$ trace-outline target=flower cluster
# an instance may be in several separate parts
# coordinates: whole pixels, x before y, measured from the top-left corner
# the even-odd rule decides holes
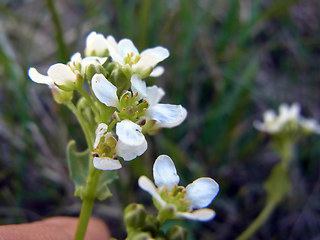
[[[78,91],[89,104],[95,117],[87,117],[90,127],[96,128],[93,148],[93,163],[96,168],[102,170],[113,170],[122,168],[118,158],[122,158],[127,162],[146,152],[147,144],[144,134],[155,134],[162,128],[171,128],[179,125],[187,117],[187,110],[180,105],[163,104],[159,103],[165,93],[163,89],[155,85],[148,87],[144,78],[160,76],[165,68],[156,65],[169,56],[169,51],[165,48],[160,46],[144,50],[140,53],[130,39],[123,39],[118,42],[111,36],[106,37],[95,32],[91,32],[86,39],[85,58],[82,58],[80,53],[75,53],[67,64],[59,63],[52,65],[48,70],[47,75],[42,75],[34,68],[29,68],[29,75],[32,80],[37,83],[47,84],[50,88],[56,101],[60,103],[70,104],[73,99],[73,91]],[[86,78],[93,96],[89,96],[84,89],[84,82]]]
[[[303,117],[300,113],[300,104],[295,103],[290,106],[287,104],[281,104],[279,108],[279,112],[278,116],[273,110],[267,110],[263,115],[263,122],[257,121],[254,122],[254,126],[259,130],[271,134],[279,134],[285,132],[297,132],[301,130],[306,133],[315,133],[320,134],[320,127],[316,120]]]
[[[106,37],[95,32],[91,32],[86,39],[85,58],[78,52],[73,55],[68,63],[57,63],[48,68],[47,75],[40,74],[35,68],[29,68],[28,75],[34,82],[48,85],[56,102],[67,106],[76,116],[81,126],[86,139],[89,150],[79,153],[74,150],[74,142],[70,143],[67,148],[70,175],[76,186],[75,195],[88,202],[96,198],[103,200],[111,195],[107,185],[115,179],[116,171],[110,171],[122,168],[121,160],[130,161],[143,154],[147,150],[148,144],[144,134],[154,135],[162,128],[172,128],[178,126],[185,120],[187,113],[186,109],[180,105],[160,103],[165,94],[163,89],[155,85],[150,86],[145,80],[149,77],[158,77],[164,72],[164,68],[158,64],[169,56],[169,51],[165,48],[160,46],[144,50],[140,53],[130,39],[123,39],[118,42],[111,36]],[[139,177],[139,186],[153,196],[155,205],[158,209],[158,216],[147,215],[142,205],[132,204],[126,208],[124,217],[129,239],[159,238],[164,239],[186,239],[186,230],[179,226],[172,226],[165,235],[160,227],[166,220],[174,218],[184,218],[201,221],[208,221],[216,215],[213,210],[206,208],[216,196],[219,190],[219,186],[212,178],[199,178],[186,187],[178,186],[179,180],[175,166],[171,158],[165,155],[160,155],[155,162],[153,170],[156,187],[146,176]],[[84,233],[79,225],[76,235]],[[82,210],[87,212],[85,201]]]
[[[210,220],[215,216],[215,212],[213,210],[206,208],[216,196],[219,190],[219,186],[213,179],[206,177],[199,178],[186,187],[178,186],[179,180],[175,166],[171,158],[166,155],[160,155],[156,160],[153,167],[153,174],[155,185],[153,184],[151,180],[144,176],[141,176],[138,183],[141,188],[151,194],[159,211],[166,209],[171,209],[171,217],[169,214],[168,218],[186,218],[191,220],[206,221]],[[193,211],[194,209],[198,210]]]

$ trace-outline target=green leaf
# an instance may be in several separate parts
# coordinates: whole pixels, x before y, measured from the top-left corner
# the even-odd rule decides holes
[[[103,200],[111,196],[113,196],[112,195],[107,185],[114,181],[114,180],[118,178],[117,172],[115,171],[103,171],[100,177],[98,185],[96,192],[96,198],[100,200]]]
[[[82,198],[85,190],[86,180],[88,175],[90,156],[90,152],[88,148],[87,150],[80,152],[75,151],[76,146],[76,142],[73,140],[71,140],[68,145],[67,148],[67,157],[69,172],[70,177],[73,181],[75,185],[75,191],[74,195],[79,197]]]
[[[82,200],[85,194],[87,178],[88,178],[90,159],[91,161],[91,155],[89,149],[78,153],[75,149],[76,147],[76,142],[72,139],[67,146],[67,154],[69,171],[70,177],[73,181],[75,185],[75,191],[74,195],[79,196]],[[112,195],[107,185],[114,181],[117,177],[116,171],[102,171],[98,173],[100,174],[98,183],[97,188],[93,197],[102,200],[106,199]],[[99,170],[96,170],[97,174]]]

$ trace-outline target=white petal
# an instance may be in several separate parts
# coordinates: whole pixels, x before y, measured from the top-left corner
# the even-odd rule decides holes
[[[152,55],[144,55],[146,56],[142,57],[141,58],[136,64],[132,65],[132,69],[136,72],[143,72],[148,70],[148,68],[153,68],[159,63],[158,58]]]
[[[87,57],[81,60],[83,61],[79,62],[81,65],[81,74],[84,74],[86,70],[87,66],[91,65],[91,64],[95,66],[101,65],[105,63],[107,59],[107,57],[100,57],[90,56],[92,57]]]
[[[53,81],[59,85],[64,85],[72,83],[76,81],[76,76],[72,71],[69,66],[68,66],[64,64],[59,63],[52,65],[48,70],[48,75]]]
[[[134,74],[131,78],[131,89],[133,93],[133,94],[138,93],[142,99],[147,97],[147,91],[146,82],[142,80],[141,79],[138,74]]]
[[[129,120],[124,120],[116,124],[116,133],[118,137],[118,141],[116,147],[116,151],[118,156],[122,157],[124,160],[128,161],[133,159],[141,155],[146,151],[147,147],[147,142],[144,136],[141,132],[141,127],[138,125]]]
[[[169,53],[168,49],[167,49],[163,47],[157,46],[159,47],[151,48],[145,50],[141,53],[141,57],[143,58],[148,55],[150,55],[157,59],[157,63],[160,62],[169,57]]]
[[[141,59],[135,64],[132,67],[135,72],[143,71],[148,68],[150,67],[154,68],[158,63],[162,61],[169,56],[169,52],[166,48],[160,47],[154,47],[156,48],[152,48],[144,50],[141,54]]]
[[[111,57],[113,61],[117,62],[122,65],[124,64],[124,59],[120,54],[118,47],[118,45],[113,36],[109,35],[106,39],[108,43],[108,46],[109,54]]]
[[[263,117],[264,122],[272,122],[276,120],[276,115],[274,111],[272,110],[268,110],[264,112]]]
[[[95,74],[92,79],[92,89],[96,97],[103,103],[107,106],[117,107],[119,104],[119,100],[117,94],[117,88],[110,82],[105,78],[103,74]]]
[[[93,164],[96,169],[103,170],[116,170],[121,168],[122,166],[118,160],[115,160],[111,158],[105,157],[97,157],[93,158]]]
[[[185,199],[190,201],[190,204],[192,208],[202,208],[208,206],[212,201],[215,197],[219,191],[219,186],[213,179],[204,177],[196,180],[192,183],[187,186],[186,189],[187,192],[185,196]]]
[[[155,85],[154,85],[150,87],[147,87],[147,97],[146,99],[149,104],[149,106],[153,106],[157,104],[158,104],[165,94],[165,92],[162,88],[158,87]]]
[[[165,155],[160,155],[156,160],[153,166],[153,175],[155,183],[158,187],[165,187],[169,189],[170,190],[172,190],[175,185],[179,183],[179,177],[176,170],[175,166],[172,160],[169,156]]]
[[[100,123],[97,128],[95,132],[96,137],[95,140],[94,147],[95,149],[98,145],[102,136],[104,136],[108,129],[108,126],[106,124],[102,123]]]
[[[107,59],[107,57],[100,57],[90,56],[92,57],[87,57],[82,60],[81,63],[82,67],[84,67],[84,68],[90,64],[97,65],[101,64],[101,65],[105,63]]]
[[[82,60],[81,54],[78,52],[76,52],[76,53],[72,55],[70,60],[71,64],[75,63],[76,64],[80,63]]]
[[[214,211],[210,209],[205,208],[203,209],[199,209],[192,212],[191,213],[187,212],[177,212],[176,215],[178,217],[182,217],[190,220],[199,221],[207,221],[212,220],[215,216],[216,215]]]
[[[295,104],[292,104],[290,109],[289,112],[290,118],[293,119],[297,120],[299,117],[301,109],[300,105],[297,103],[293,103]]]
[[[162,104],[157,104],[157,105],[149,107],[146,112],[146,116],[150,117],[152,120],[156,120],[157,121],[157,125],[162,128],[171,128],[177,126],[182,123],[185,119],[187,115],[187,110],[180,105]]]
[[[155,186],[151,180],[145,176],[141,176],[138,181],[138,183],[139,187],[150,194],[161,206],[165,206],[166,204],[162,199],[157,190]]]
[[[86,47],[85,52],[87,56],[91,54],[93,50],[98,55],[102,54],[107,50],[108,46],[108,44],[105,38],[102,34],[97,34],[96,32],[92,32],[87,36],[86,43]]]
[[[301,126],[301,127],[306,129],[307,130],[317,134],[320,134],[320,127],[318,123],[315,119],[308,119],[301,117],[299,121],[299,123]]]
[[[124,58],[128,56],[126,55],[133,53],[133,56],[138,55],[139,53],[137,49],[134,45],[132,41],[129,39],[123,39],[119,41],[118,45],[118,49],[120,53],[120,56]]]
[[[160,66],[158,66],[154,68],[150,75],[150,77],[157,77],[161,76],[164,72],[164,67]]]
[[[50,77],[40,74],[36,69],[32,67],[32,68],[29,69],[28,74],[31,80],[37,83],[43,84],[47,84],[50,87],[54,86],[54,83]]]

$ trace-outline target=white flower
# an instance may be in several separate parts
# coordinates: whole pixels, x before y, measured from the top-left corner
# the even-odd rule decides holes
[[[92,65],[96,66],[104,64],[107,60],[107,57],[99,57],[91,56],[83,58],[82,58],[80,53],[78,52],[74,54],[73,54],[69,62],[68,63],[69,66],[74,72],[78,70],[81,75],[84,76],[87,66]]]
[[[110,157],[102,156],[102,157],[98,155],[99,156],[94,156],[93,161],[93,163],[94,167],[100,170],[116,170],[121,168],[122,166],[119,161],[120,160],[116,160]],[[108,128],[108,127],[106,124],[102,123],[100,123],[97,128],[95,132],[96,136],[94,145],[94,149],[97,149],[99,145],[100,141],[102,137],[106,138],[111,137],[112,139],[112,137],[111,133],[107,132]]]
[[[87,37],[86,42],[85,55],[88,56],[93,56],[91,55],[100,56],[104,56],[106,52],[108,49],[108,42],[102,34],[97,33],[93,31]]]
[[[71,70],[69,66],[66,65],[61,63],[57,63],[49,67],[49,68],[47,72],[47,76],[41,74],[34,68],[33,67],[29,69],[28,74],[32,81],[37,82],[35,83],[45,84],[49,86],[50,88],[56,85],[61,86],[68,86],[73,84],[76,82],[77,78],[76,74]]]
[[[147,143],[144,136],[141,132],[141,127],[138,125],[128,120],[124,120],[116,124],[116,134],[118,137],[116,144],[113,149],[109,150],[113,146],[108,146],[109,151],[108,156],[104,156],[105,154],[102,149],[104,146],[100,144],[102,136],[107,143],[106,138],[114,139],[111,132],[107,132],[108,127],[105,123],[100,123],[97,128],[95,133],[96,137],[94,145],[94,149],[98,151],[97,152],[98,156],[94,156],[93,160],[93,164],[95,168],[102,170],[114,170],[119,169],[122,167],[119,161],[113,158],[114,156],[118,156],[122,157],[125,161],[129,161],[134,159],[138,156],[142,155],[147,149]]]
[[[140,97],[144,99],[148,102],[149,106],[146,110],[145,115],[151,119],[156,121],[156,128],[170,128],[175,127],[182,123],[185,119],[187,115],[186,109],[180,105],[164,104],[160,104],[159,101],[161,100],[165,93],[163,89],[156,86],[147,87],[145,81],[141,80],[138,75],[133,75],[131,79],[131,88],[134,94],[138,93]]]
[[[145,116],[155,121],[156,121],[156,128],[171,128],[177,126],[183,122],[187,115],[187,110],[180,105],[163,104],[159,104],[159,102],[164,95],[164,90],[156,86],[148,87],[147,88],[145,82],[140,79],[138,75],[133,75],[131,79],[132,86],[131,87],[133,94],[139,93],[139,97],[147,101],[149,105],[145,112]],[[92,79],[92,88],[94,93],[99,100],[107,106],[119,108],[121,104],[117,95],[117,88],[110,82],[101,74],[95,74]]]
[[[254,121],[254,127],[261,131],[267,132],[271,134],[274,134],[282,131],[285,126],[289,123],[293,123],[297,125],[296,126],[306,130],[309,132],[320,133],[320,127],[315,119],[308,119],[301,116],[300,113],[301,109],[299,104],[295,103],[290,106],[285,103],[280,105],[279,110],[279,115],[277,116],[275,112],[271,110],[267,110],[263,115],[263,122]]]
[[[150,48],[143,51],[139,54],[138,50],[130,39],[122,39],[117,43],[112,36],[108,36],[106,39],[109,45],[108,49],[113,61],[117,62],[123,66],[129,66],[132,68],[133,72],[145,77],[146,73],[149,76],[152,71],[154,69],[154,71],[151,76],[158,76],[162,74],[163,68],[153,69],[156,65],[160,62],[167,58],[169,56],[169,52],[166,48],[158,46],[159,47]]]
[[[272,110],[267,110],[263,115],[263,122],[255,121],[253,123],[256,128],[261,131],[267,132],[271,134],[279,133],[288,122],[298,122],[298,121],[300,117],[300,107],[299,105],[295,103],[290,107],[289,105],[285,104],[281,104],[279,108],[279,115],[277,116],[275,112]]]
[[[141,127],[138,125],[129,120],[122,120],[122,121],[116,124],[116,134],[118,137],[118,141],[116,147],[116,152],[118,156],[122,157],[125,161],[129,161],[135,159],[136,157],[141,155],[146,151],[147,147],[147,142],[144,136],[141,132]]]
[[[153,167],[153,174],[156,187],[151,180],[144,176],[140,176],[138,183],[140,187],[151,195],[162,208],[169,205],[175,208],[175,217],[183,217],[191,220],[204,221],[210,220],[215,216],[215,212],[211,209],[205,208],[210,204],[217,194],[219,190],[219,186],[213,179],[204,177],[196,180],[185,188],[178,186],[179,180],[175,166],[170,157],[166,155],[160,155],[156,160]],[[172,202],[172,196],[177,196],[178,193],[182,198],[177,200],[176,202]]]

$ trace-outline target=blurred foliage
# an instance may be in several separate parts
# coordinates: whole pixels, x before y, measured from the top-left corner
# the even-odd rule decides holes
[[[262,184],[269,174],[272,167],[280,159],[268,149],[268,138],[252,128],[252,121],[260,118],[264,110],[277,107],[281,102],[299,102],[306,115],[320,120],[319,102],[320,50],[320,2],[316,0],[305,1],[287,0],[280,1],[264,0],[167,0],[157,1],[153,0],[71,1],[1,0],[0,5],[0,121],[0,224],[32,221],[52,215],[78,215],[81,202],[73,196],[74,187],[68,177],[65,148],[69,139],[76,139],[79,146],[85,148],[84,138],[76,120],[66,108],[55,104],[47,87],[36,85],[28,79],[27,71],[30,66],[35,66],[43,73],[54,63],[67,61],[73,53],[84,49],[86,35],[93,30],[107,35],[112,34],[118,40],[125,37],[133,40],[139,50],[159,45],[167,47],[170,51],[170,58],[163,63],[167,71],[156,83],[166,90],[165,102],[184,105],[188,110],[188,117],[185,123],[174,129],[164,130],[157,136],[148,138],[149,149],[141,158],[127,164],[120,172],[120,179],[111,186],[113,197],[104,202],[98,202],[93,213],[109,223],[113,236],[123,238],[122,208],[131,202],[149,203],[152,212],[151,199],[134,184],[141,174],[151,177],[152,164],[157,156],[164,153],[170,155],[175,162],[183,185],[200,176],[210,176],[220,184],[220,192],[211,206],[216,210],[217,216],[213,221],[206,223],[183,222],[191,232],[190,239],[232,239],[239,235],[256,216],[264,205],[265,195]],[[292,189],[285,202],[275,212],[253,239],[314,239],[320,235],[320,187],[319,136],[314,136],[301,142],[296,150],[296,160],[292,167]]]

